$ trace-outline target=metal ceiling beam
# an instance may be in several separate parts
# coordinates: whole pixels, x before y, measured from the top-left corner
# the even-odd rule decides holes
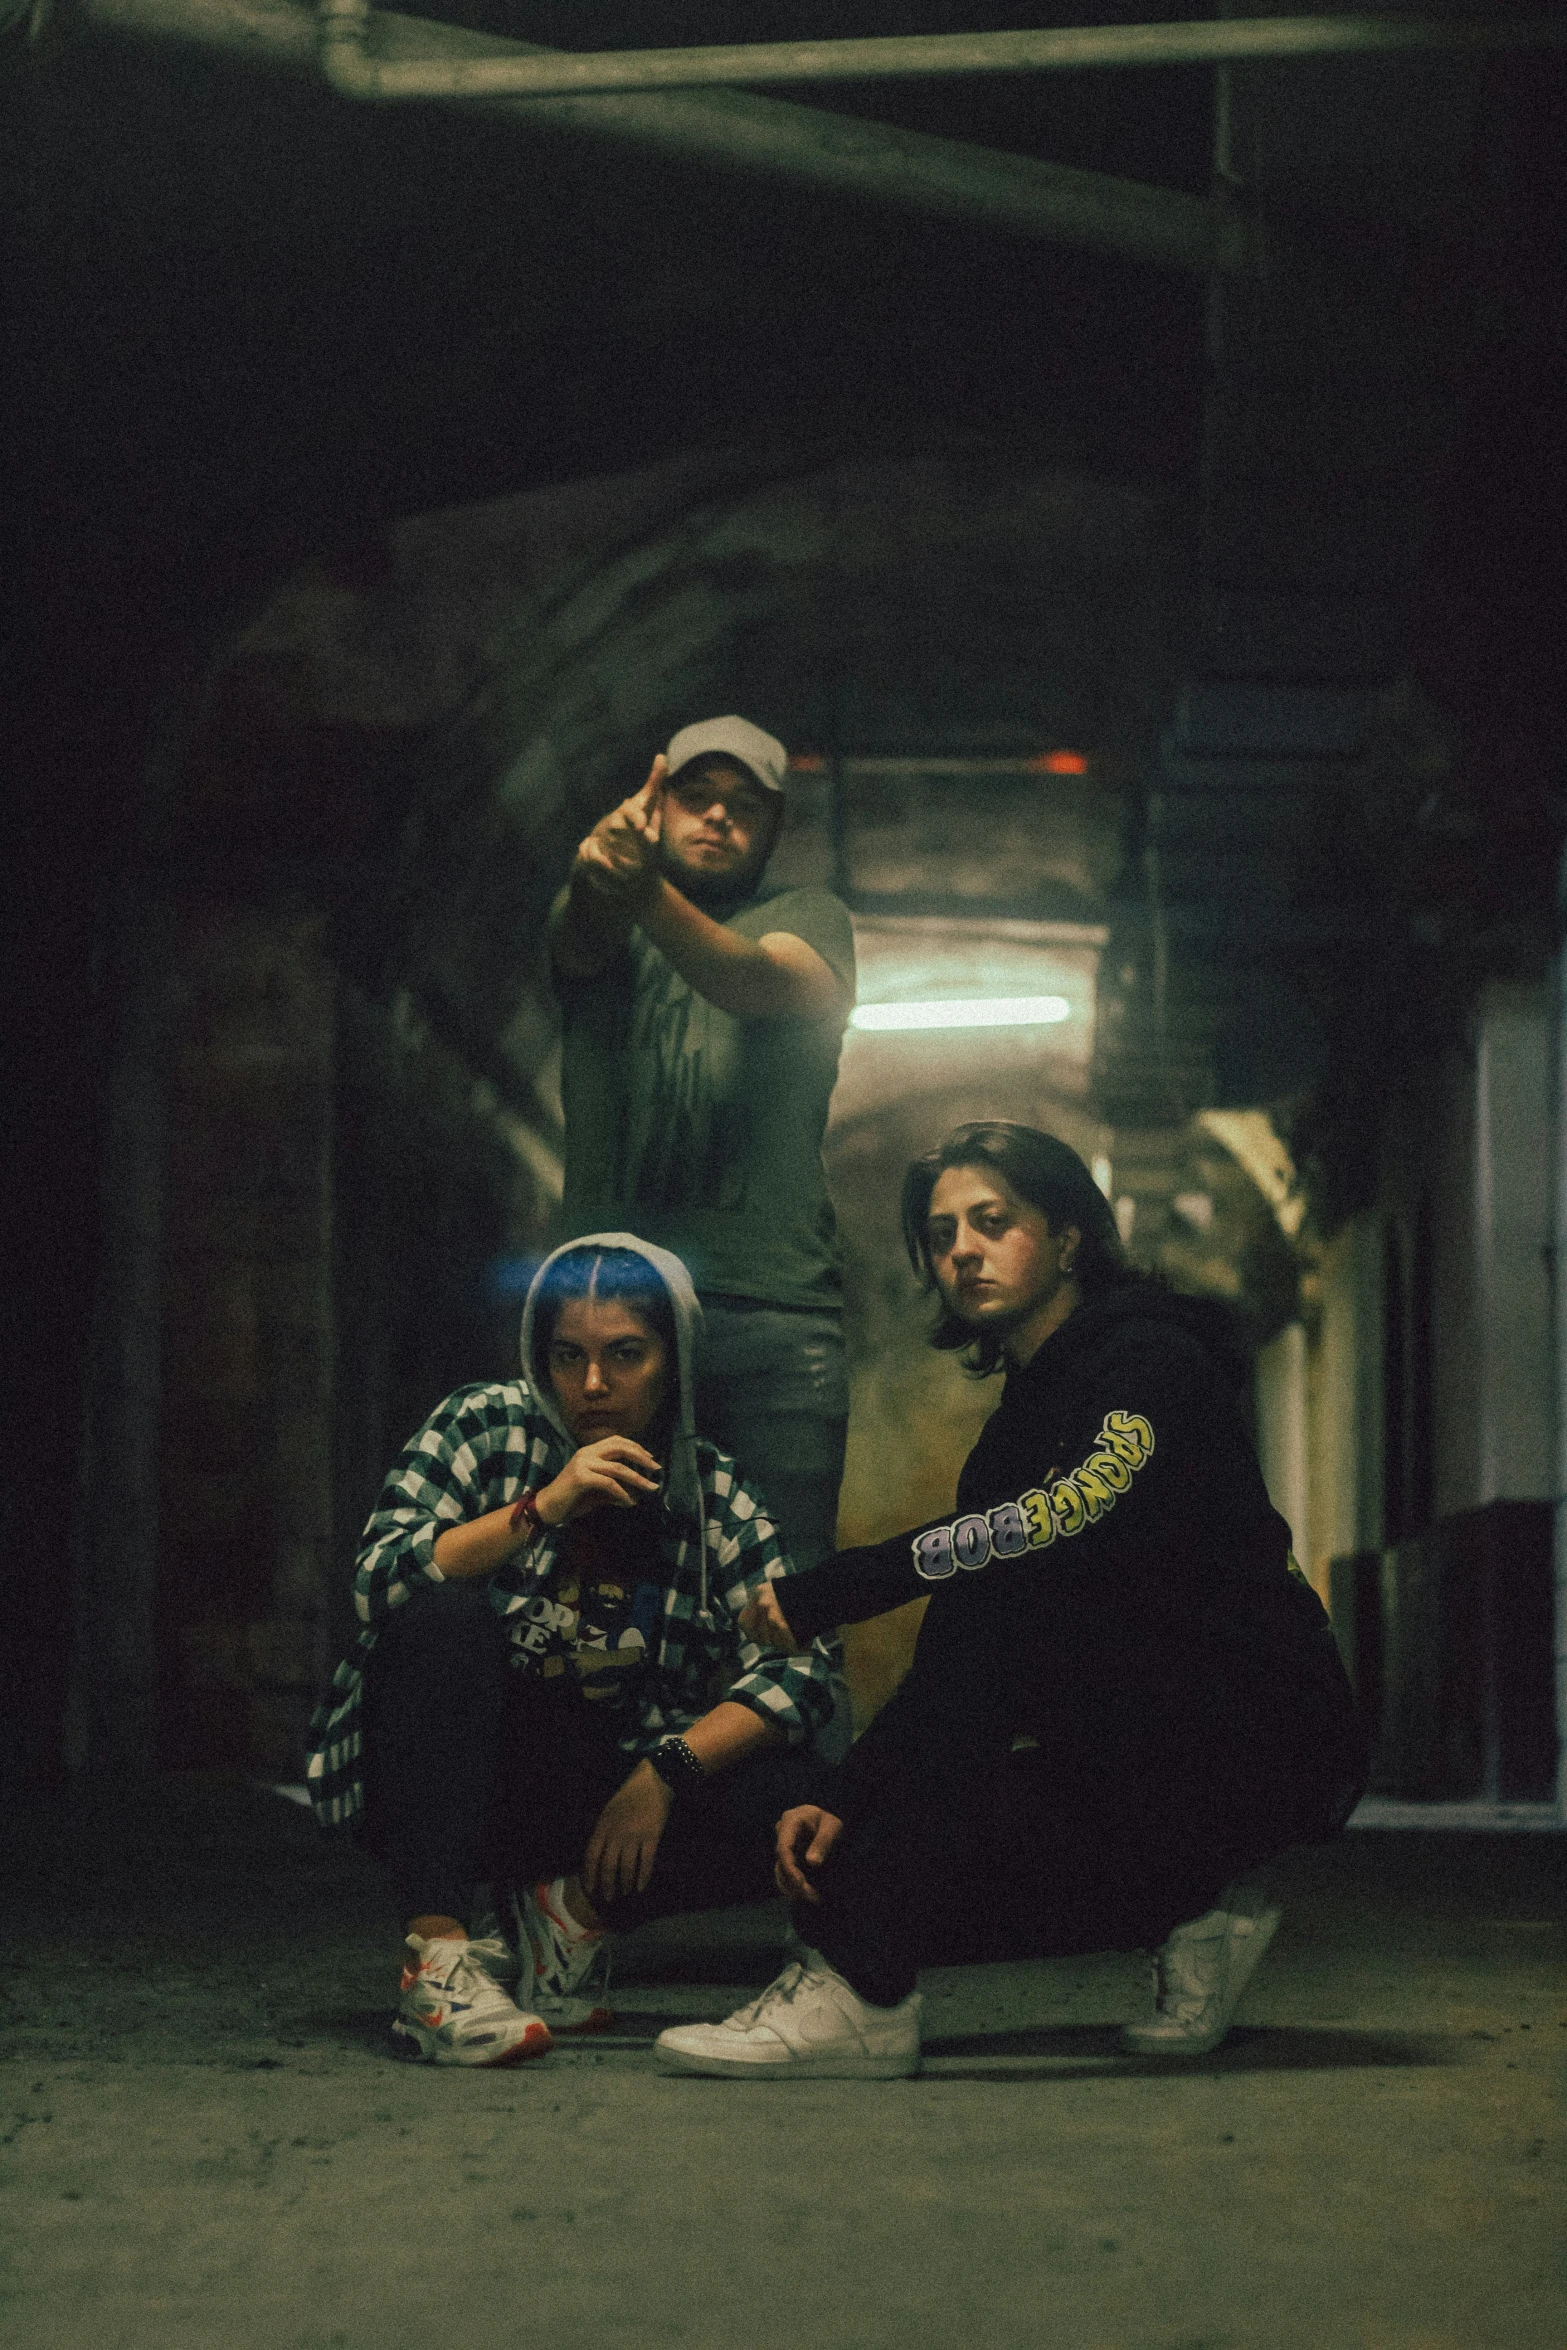
[[[323,71],[342,94],[367,100],[579,95],[743,85],[1011,73],[1554,45],[1567,40],[1567,17],[1417,18],[1372,15],[1266,18],[1190,23],[795,41],[665,49],[485,56],[446,65],[376,58],[367,53],[368,0],[320,0]]]
[[[1262,273],[1275,264],[1266,233],[1252,217],[1197,196],[767,98],[710,91],[648,95],[538,98],[462,96],[451,103],[528,127],[547,126],[646,151],[887,205],[1197,275]],[[286,0],[79,0],[88,25],[121,37],[171,42],[312,78],[318,76],[316,16]],[[369,18],[370,38],[380,61],[446,69],[477,59],[557,55],[416,17],[377,10]]]

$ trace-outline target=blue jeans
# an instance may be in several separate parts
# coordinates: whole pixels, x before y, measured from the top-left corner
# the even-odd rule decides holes
[[[807,1569],[835,1548],[838,1499],[844,1464],[848,1411],[848,1373],[840,1313],[800,1311],[703,1299],[703,1329],[697,1352],[695,1408],[698,1431],[734,1455],[744,1477],[760,1491],[793,1566]],[[836,1760],[846,1748],[851,1734],[847,1692],[840,1680],[835,1720],[817,1741],[819,1750]]]

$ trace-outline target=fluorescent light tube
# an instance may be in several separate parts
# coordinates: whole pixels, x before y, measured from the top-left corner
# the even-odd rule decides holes
[[[857,1030],[878,1032],[1059,1024],[1072,1017],[1069,999],[1059,995],[882,1003],[858,1006],[850,1014],[850,1025]]]

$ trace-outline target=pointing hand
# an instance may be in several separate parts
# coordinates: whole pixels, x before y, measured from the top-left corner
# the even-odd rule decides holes
[[[592,887],[603,896],[632,904],[649,894],[657,881],[657,852],[662,827],[662,794],[668,765],[661,753],[654,760],[645,784],[602,819],[579,846],[576,863]]]

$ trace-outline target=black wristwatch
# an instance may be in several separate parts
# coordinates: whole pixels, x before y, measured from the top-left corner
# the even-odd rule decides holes
[[[672,1735],[665,1738],[649,1752],[646,1759],[678,1800],[682,1793],[704,1783],[707,1775],[698,1759],[683,1736]]]

